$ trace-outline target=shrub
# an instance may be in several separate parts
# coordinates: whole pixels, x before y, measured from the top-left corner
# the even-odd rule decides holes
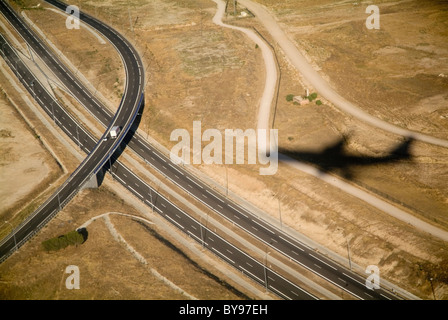
[[[289,94],[286,96],[286,100],[290,102],[291,101],[293,101],[294,95],[295,94]]]
[[[313,93],[311,94],[306,98],[308,98],[310,102],[317,98],[317,93]]]
[[[42,245],[46,251],[56,251],[67,247],[70,245],[78,245],[84,243],[84,242],[86,238],[81,232],[75,230],[63,235],[43,241]]]
[[[322,105],[322,104],[321,100],[317,100],[316,103],[316,105]]]

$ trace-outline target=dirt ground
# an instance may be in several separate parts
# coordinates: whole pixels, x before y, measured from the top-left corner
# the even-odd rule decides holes
[[[201,299],[248,299],[249,297],[218,276],[213,274],[187,255],[168,237],[154,225],[139,222],[130,218],[111,215],[109,219],[118,233],[147,261],[147,265],[143,264],[128,251],[124,243],[116,241],[102,218],[93,222],[87,227],[88,239],[83,245],[69,247],[55,252],[45,252],[41,244],[44,240],[72,231],[94,216],[110,212],[118,212],[137,216],[141,215],[106,188],[95,190],[84,190],[40,232],[30,241],[21,248],[19,254],[14,254],[1,266],[0,299],[24,299],[51,300],[80,299],[84,300],[95,299],[143,300],[150,299],[158,300],[163,299],[171,300],[196,298]],[[65,271],[71,264],[79,267],[80,290],[70,290],[66,288],[65,282],[69,275]],[[184,292],[162,281],[160,277],[165,277]],[[100,196],[104,201],[96,201]]]
[[[25,129],[24,123],[20,119],[17,113],[2,99],[0,102],[0,123],[1,129],[0,133],[1,143],[0,147],[1,151],[1,157],[0,162],[2,173],[0,179],[0,201],[2,204],[2,210],[5,210],[33,189],[44,179],[49,175],[50,169],[44,156],[44,151],[37,139],[32,139],[33,135]],[[24,179],[14,179],[18,175],[23,175]]]
[[[12,104],[7,99],[2,93],[0,100],[0,204],[1,202],[0,215],[1,221],[3,222],[0,226],[0,236],[2,237],[11,231],[11,227],[17,225],[22,217],[20,211],[29,203],[29,199],[33,199],[45,190],[61,176],[62,170],[48,152],[41,142],[38,135],[28,125]]]
[[[207,128],[254,128],[256,122],[257,102],[264,84],[261,56],[254,45],[237,32],[219,28],[210,22],[216,7],[212,1],[141,0],[127,3],[124,17],[122,8],[114,1],[82,1],[81,8],[107,21],[133,41],[147,65],[146,106],[140,128],[168,149],[174,144],[168,140],[173,129],[182,128],[191,131],[193,120],[202,120],[203,130]],[[380,32],[372,34],[361,29],[366,17],[364,5],[355,8],[351,2],[302,1],[299,11],[295,2],[261,1],[275,12],[283,26],[297,39],[298,46],[347,98],[363,102],[362,107],[386,120],[393,119],[398,124],[444,137],[446,102],[445,79],[434,72],[443,70],[444,48],[439,35],[446,31],[439,13],[428,5],[419,23],[426,31],[425,40],[412,38],[412,33],[397,33],[400,28],[389,26],[387,17],[393,15],[395,23],[409,22],[410,13],[402,14],[388,3]],[[314,178],[281,165],[276,176],[261,177],[256,166],[241,165],[219,166],[195,166],[235,194],[261,208],[272,217],[281,218],[282,222],[344,257],[349,243],[352,260],[362,267],[372,264],[378,265],[384,278],[425,299],[446,299],[448,254],[445,243],[421,233],[350,196]],[[345,115],[326,104],[300,107],[285,100],[287,94],[301,94],[305,91],[297,74],[277,49],[281,73],[281,82],[274,126],[279,129],[279,144],[286,149],[318,151],[345,134],[349,136],[347,150],[354,154],[381,156],[400,142],[399,138],[377,131]],[[422,144],[415,144],[412,149],[413,160],[391,164],[352,168],[355,183],[427,220],[446,228],[448,224],[446,213],[448,203],[446,179],[447,150]],[[108,82],[101,90],[104,96],[113,101],[119,97],[119,89],[112,90],[115,82],[122,85],[119,59],[100,51],[98,41],[86,33],[84,41],[90,41],[91,53],[82,52],[78,42],[66,40],[63,51],[78,66],[84,59],[90,67],[81,70],[94,85],[101,82],[97,77],[104,66],[110,65],[103,73]],[[255,19],[249,18],[236,21],[229,16],[227,22],[256,27],[268,41],[274,42]],[[415,70],[388,68],[401,62],[403,56],[428,62],[424,64],[413,63]],[[102,270],[93,253],[85,263],[92,266],[89,272]],[[64,32],[53,25],[49,34],[63,38]],[[404,2],[416,16],[415,1]],[[29,10],[29,17],[44,14],[38,10]],[[40,28],[48,31],[49,25],[40,18]],[[430,17],[437,17],[435,24],[440,30],[431,27]],[[428,104],[440,103],[441,107],[428,108]],[[53,42],[59,46],[65,40],[58,38]],[[378,41],[359,41],[372,36]],[[104,231],[104,226],[99,223],[93,227]],[[142,232],[140,225],[135,225],[137,232]],[[423,78],[428,86],[420,87]],[[58,14],[49,19],[61,19]],[[437,33],[431,38],[430,29]],[[408,105],[414,106],[410,115]],[[372,51],[376,60],[371,63]],[[42,281],[35,276],[34,283]],[[134,32],[130,30],[131,20]],[[86,296],[94,296],[93,291]]]
[[[380,30],[368,30],[365,26],[365,5],[361,2],[300,1],[300,3],[267,1],[257,1],[270,8],[303,54],[309,59],[337,91],[371,114],[402,127],[443,138],[447,138],[448,126],[445,116],[448,111],[447,68],[444,62],[448,57],[448,48],[445,39],[448,28],[446,24],[447,15],[443,5],[429,1],[416,3],[415,1],[382,1],[380,7],[381,19]],[[394,166],[354,167],[356,180],[377,190],[385,191],[394,201],[410,207],[418,215],[447,227],[447,211],[446,175],[447,151],[441,148],[419,144],[412,147],[413,158]],[[355,154],[380,156],[400,143],[396,138],[364,126],[325,106],[308,106],[304,108],[295,108],[286,104],[284,98],[288,93],[297,93],[296,89],[285,82],[284,90],[280,95],[279,111],[276,124],[283,134],[279,135],[280,144],[289,150],[318,150],[343,135],[348,136],[347,151]],[[292,117],[290,112],[297,113],[300,117]]]

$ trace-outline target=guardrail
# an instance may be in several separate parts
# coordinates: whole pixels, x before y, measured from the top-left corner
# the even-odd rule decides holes
[[[17,242],[15,240],[14,250],[11,250],[0,258],[0,263],[7,259],[9,256],[31,238],[47,223],[80,191],[84,184],[97,174],[104,165],[121,144],[135,120],[140,109],[144,96],[142,92],[139,101],[130,118],[130,120],[123,129],[119,137],[113,144],[108,153],[103,156],[100,162],[89,175],[84,178],[77,188],[73,189],[71,193],[65,199],[59,200],[59,193],[71,182],[74,177],[90,158],[93,153],[97,150],[103,138],[109,131],[117,116],[121,109],[123,102],[123,97],[117,112],[112,120],[110,125],[95,146],[77,168],[59,188],[36,210],[23,221],[6,237],[0,243],[0,247],[13,238],[16,232],[22,228],[33,219],[53,200],[58,196],[58,208],[54,210],[46,217],[39,224],[35,229]],[[15,56],[16,67],[18,60],[25,68],[29,69],[21,60],[19,56],[3,35],[0,35],[2,49],[0,53],[12,71],[23,84],[29,93],[35,98],[35,94],[14,65],[5,52],[5,44]],[[52,116],[58,126],[62,129],[62,124],[60,120],[56,118],[54,113],[50,114],[49,109],[40,101],[49,116]],[[83,130],[94,142],[95,138],[89,132],[75,121],[79,129]],[[79,136],[70,135],[71,139],[80,146]],[[42,88],[50,96],[50,94],[36,77],[33,81],[40,84]],[[64,109],[54,98],[51,104],[55,103],[62,110]],[[68,113],[63,113],[67,116],[73,119]]]

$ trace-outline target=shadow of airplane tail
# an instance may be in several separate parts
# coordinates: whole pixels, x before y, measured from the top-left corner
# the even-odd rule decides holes
[[[406,137],[403,143],[402,143],[392,150],[389,152],[390,156],[388,157],[403,159],[408,159],[412,158],[412,155],[410,151],[411,146],[414,141],[415,140],[411,137]]]
[[[414,140],[412,137],[406,137],[404,141],[388,152],[385,156],[376,157],[361,155],[355,155],[348,153],[345,149],[347,142],[347,137],[344,136],[343,138],[328,146],[319,152],[313,152],[302,150],[292,150],[279,147],[279,152],[299,161],[306,162],[319,168],[322,173],[326,173],[330,172],[337,173],[341,176],[349,180],[354,179],[354,173],[352,169],[355,167],[379,165],[412,159],[412,155],[410,151],[411,146]]]

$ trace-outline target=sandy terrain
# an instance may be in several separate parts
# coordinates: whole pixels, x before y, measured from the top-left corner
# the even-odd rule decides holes
[[[11,206],[17,201],[28,194],[34,188],[49,174],[50,169],[45,160],[43,148],[31,133],[26,131],[23,123],[19,118],[16,112],[4,101],[0,101],[0,123],[1,129],[0,133],[1,143],[0,147],[2,156],[0,164],[2,170],[0,178],[0,201],[3,210]],[[23,177],[17,178],[18,174]]]
[[[120,18],[118,6],[112,7],[113,1],[83,2],[83,7],[99,16],[132,38],[144,59],[147,68],[146,107],[140,128],[168,149],[173,145],[169,138],[171,131],[177,128],[191,129],[193,120],[202,120],[204,128],[252,128],[256,126],[257,105],[264,85],[263,61],[260,53],[252,42],[238,32],[220,28],[211,21],[217,9],[213,1],[193,1],[157,0],[158,7],[147,1],[129,2],[128,7],[135,33],[129,31],[129,19]],[[437,298],[446,298],[446,275],[448,256],[445,244],[396,221],[378,210],[308,175],[280,166],[278,174],[272,177],[259,177],[257,166],[196,166],[225,187],[228,182],[230,195],[243,198],[259,207],[273,219],[302,233],[317,243],[326,247],[346,258],[348,241],[353,264],[359,265],[362,273],[366,265],[377,264],[385,278],[424,298],[433,299],[433,287]],[[285,96],[290,93],[301,94],[305,91],[300,76],[276,47],[282,73],[275,125],[279,130],[279,142],[285,148],[318,150],[349,132],[348,149],[351,153],[381,156],[400,141],[397,137],[372,129],[326,104],[300,107],[286,101]],[[356,178],[354,182],[370,191],[381,190],[391,202],[442,226],[448,226],[446,211],[447,202],[446,185],[440,177],[446,176],[446,150],[417,143],[413,150],[415,159],[394,164],[351,168]],[[313,58],[313,63],[337,84],[355,90],[347,96],[368,99],[364,93],[372,92],[368,81],[354,84],[352,79],[344,79],[348,72],[341,72],[352,60],[338,52],[343,52],[334,35],[345,36],[344,28],[338,28],[342,20],[327,24],[328,28],[335,27],[334,31],[321,34],[327,38],[319,39],[314,26],[320,24],[311,19],[318,12],[315,1],[307,3],[308,9],[313,15],[303,15],[296,20],[297,8],[280,8],[277,1],[274,12],[279,14],[282,25],[302,32],[301,43],[308,49],[307,56]],[[423,122],[427,103],[443,102],[444,96],[437,81],[445,81],[434,78],[433,96],[423,97],[413,108]],[[275,44],[261,25],[251,18],[236,21],[229,16],[225,22],[257,28],[265,38]],[[370,102],[376,113],[390,112],[379,93]],[[373,49],[376,53],[391,56],[398,50],[389,44]],[[345,11],[343,6],[340,11],[321,11],[335,19]],[[312,20],[303,26],[295,26],[286,22],[304,21],[305,16]],[[425,49],[439,47],[426,39]],[[71,43],[67,42],[64,48],[68,57]],[[401,82],[416,87],[410,78]],[[93,52],[98,40],[91,36]],[[111,59],[110,64],[119,67],[119,61]],[[356,28],[348,20],[349,31]],[[388,92],[387,99],[391,98],[396,93]],[[91,69],[87,74],[95,75],[96,71]],[[370,56],[368,49],[363,57]],[[374,81],[381,81],[377,74]],[[440,112],[434,107],[432,112]]]
[[[70,247],[56,252],[46,253],[40,243],[49,238],[66,233],[82,225],[91,217],[113,211],[139,216],[137,211],[116,197],[112,192],[104,188],[100,190],[84,190],[44,229],[31,241],[20,249],[20,254],[14,255],[1,265],[0,299],[80,299],[84,300],[95,299],[135,299],[139,300],[152,299],[248,299],[246,295],[224,280],[215,270],[213,274],[188,255],[184,254],[176,242],[156,226],[116,215],[107,216],[107,220],[101,217],[87,226],[88,240],[78,247]],[[80,290],[68,290],[65,285],[65,279],[69,276],[65,272],[65,268],[70,265],[77,265],[80,271]],[[132,246],[146,262],[146,265],[134,256],[127,246]],[[115,240],[116,235],[125,240]],[[103,198],[102,202],[97,201],[99,196]]]
[[[206,264],[196,256],[188,254],[183,244],[170,235],[173,231],[168,232],[161,227],[144,226],[131,220],[112,217],[106,223],[100,219],[89,226],[89,242],[73,251],[69,248],[55,254],[46,254],[40,245],[41,241],[77,227],[93,216],[107,211],[118,210],[136,215],[137,211],[123,201],[112,198],[112,194],[104,187],[100,190],[83,192],[77,197],[36,237],[1,265],[0,293],[1,299],[186,299],[245,299],[258,297],[252,293],[243,293],[244,288],[230,281],[216,267],[222,263],[216,260],[211,264]],[[41,134],[52,143],[56,153],[68,170],[73,170],[78,161],[64,148],[60,149],[58,142],[32,115],[21,100],[20,105]],[[83,291],[69,291],[64,287],[63,280],[67,259],[71,260],[70,264],[79,264],[82,273]],[[133,246],[146,261],[144,265],[132,255],[122,241],[115,241],[114,237],[119,233],[129,246]],[[6,79],[1,86],[19,101],[20,99]],[[17,136],[26,137],[25,133],[20,132],[20,126],[16,126]],[[12,167],[17,170],[24,166],[16,161]],[[9,132],[5,128],[3,137],[12,139]],[[51,119],[47,119],[47,125],[51,125]],[[75,252],[79,253],[78,258],[73,257]],[[96,201],[101,196],[105,201]],[[44,265],[46,272],[41,272]],[[214,260],[215,256],[207,259]],[[116,230],[111,232],[110,227]],[[111,268],[112,264],[118,267]]]
[[[38,136],[28,126],[23,120],[14,107],[2,97],[0,101],[0,202],[0,217],[3,222],[9,220],[14,226],[19,220],[15,219],[17,211],[23,206],[27,204],[29,198],[35,197],[47,188],[49,184],[54,182],[61,173],[55,161],[40,142]],[[0,230],[3,232],[6,227],[2,224]],[[10,229],[10,225],[5,226]]]

